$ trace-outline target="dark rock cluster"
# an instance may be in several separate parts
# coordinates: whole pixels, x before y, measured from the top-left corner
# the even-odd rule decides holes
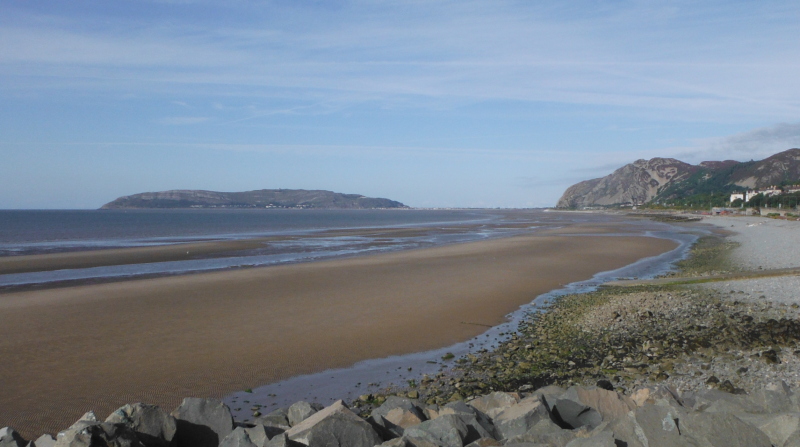
[[[781,381],[749,395],[739,395],[711,389],[681,394],[669,386],[642,387],[629,394],[621,394],[604,386],[573,386],[567,389],[551,385],[529,393],[492,392],[466,401],[458,400],[441,406],[399,396],[390,396],[366,418],[359,417],[340,400],[323,409],[302,401],[286,409],[278,409],[248,424],[234,422],[229,408],[219,400],[188,398],[171,413],[154,406],[139,403],[124,406],[111,414],[105,421],[99,421],[91,411],[55,437],[46,435],[27,443],[11,428],[0,429],[0,447],[290,447],[478,447],[497,446],[538,447],[627,446],[631,447],[686,446],[800,447],[800,397]]]

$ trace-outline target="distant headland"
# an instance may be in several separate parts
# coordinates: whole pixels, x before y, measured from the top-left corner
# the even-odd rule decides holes
[[[372,198],[357,194],[345,194],[322,190],[278,189],[265,189],[243,192],[220,192],[200,190],[174,190],[159,192],[149,192],[120,197],[102,206],[101,209],[173,209],[196,208],[223,208],[246,209],[254,208],[269,209],[386,209],[409,208],[403,203],[384,198]]]

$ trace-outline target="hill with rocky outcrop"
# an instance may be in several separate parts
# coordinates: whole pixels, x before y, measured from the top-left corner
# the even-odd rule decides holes
[[[407,206],[399,202],[383,198],[372,198],[357,194],[345,194],[321,190],[265,189],[245,192],[220,192],[200,190],[174,190],[159,192],[148,192],[121,197],[102,206],[101,209],[172,208],[281,208],[304,209],[364,209],[407,208]]]
[[[671,158],[655,158],[648,160],[641,159],[622,167],[605,177],[580,182],[568,188],[559,200],[557,206],[561,208],[576,208],[596,206],[608,206],[628,204],[637,205],[656,202],[665,202],[684,199],[697,195],[726,194],[751,188],[762,188],[772,185],[798,181],[800,177],[800,149],[791,149],[779,153],[760,161],[739,162],[734,160],[718,161],[708,161],[693,165]]]

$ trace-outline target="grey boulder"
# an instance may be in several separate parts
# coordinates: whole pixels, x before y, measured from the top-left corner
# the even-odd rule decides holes
[[[237,427],[220,442],[219,447],[262,447],[254,443],[251,439],[249,435],[244,427]]]
[[[323,408],[321,405],[314,403],[313,404],[305,401],[299,401],[290,406],[287,412],[287,418],[290,426],[294,426],[300,423],[318,411]]]
[[[48,434],[43,434],[38,438],[30,443],[29,442],[29,447],[32,443],[36,447],[54,447],[56,443],[56,439],[52,436]]]
[[[273,427],[283,429],[283,431],[288,430],[290,426],[288,418],[288,410],[284,408],[279,408],[265,415],[259,417],[255,419],[255,423],[267,427]]]
[[[489,394],[479,397],[469,402],[468,405],[482,412],[491,418],[495,417],[507,408],[519,402],[521,397],[516,393],[498,392],[494,392]]]
[[[372,447],[382,442],[381,438],[369,423],[348,409],[341,400],[312,415],[286,432],[289,440],[313,447],[319,446],[332,447],[346,446],[351,447]]]
[[[584,438],[576,438],[569,442],[565,447],[616,447],[615,439],[610,432],[600,432],[590,437]]]
[[[404,437],[416,438],[444,447],[463,447],[464,441],[467,437],[469,430],[467,426],[458,415],[452,414],[444,414],[433,420],[427,421],[410,428],[405,431]]]
[[[263,447],[302,447],[303,444],[290,440],[284,432],[275,436],[265,443]]]
[[[731,414],[723,413],[696,413],[682,423],[681,431],[700,441],[705,445],[715,447],[771,447],[772,443],[767,435],[752,425],[745,422]]]
[[[23,438],[12,428],[8,427],[3,427],[5,428],[0,428],[0,447],[22,447],[26,444]]]
[[[134,431],[126,425],[121,423],[101,423],[94,421],[79,421],[66,431],[59,434],[55,444],[56,447],[89,447],[102,446],[125,447],[143,447]]]
[[[542,420],[550,420],[550,413],[544,401],[538,396],[534,396],[525,399],[509,407],[495,417],[493,421],[498,436],[502,439],[507,439],[524,434]]]
[[[610,421],[620,418],[636,407],[635,403],[629,398],[612,391],[596,387],[587,388],[575,386],[570,388],[556,399],[553,408],[553,413],[557,414],[557,418],[573,428],[586,427],[593,429],[600,425],[603,421]]]
[[[176,438],[178,447],[218,447],[222,439],[233,431],[233,420],[230,408],[219,399],[185,398],[179,407],[174,410],[171,415],[176,419]]]
[[[134,431],[142,444],[146,447],[169,447],[174,445],[176,429],[176,419],[158,406],[139,403],[134,404],[128,404],[118,409],[109,415],[105,422],[112,423],[122,423],[126,425]]]

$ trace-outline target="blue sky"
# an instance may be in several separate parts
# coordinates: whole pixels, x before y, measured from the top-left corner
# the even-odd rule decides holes
[[[650,1],[333,1],[163,0],[65,1],[11,0],[0,2],[0,208],[95,208],[124,194],[172,189],[235,191],[268,188],[323,189],[391,198],[413,206],[525,207],[552,206],[566,187],[580,180],[602,176],[637,158],[674,157],[691,163],[720,159],[755,160],[800,144],[800,3],[783,1],[742,2]]]

